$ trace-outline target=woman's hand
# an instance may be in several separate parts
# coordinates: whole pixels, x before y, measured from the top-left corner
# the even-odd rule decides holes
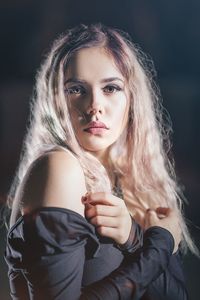
[[[174,239],[175,244],[173,253],[174,253],[178,250],[178,246],[181,240],[182,234],[182,232],[178,217],[177,212],[169,208],[162,207],[158,207],[156,210],[148,209],[146,213],[145,220],[145,229],[147,229],[153,226],[159,226],[168,230],[172,235]]]
[[[82,197],[82,201],[85,205],[85,216],[90,222],[97,227],[97,230],[100,235],[105,236],[111,238],[118,244],[123,244],[127,241],[129,236],[132,223],[131,217],[123,200],[109,193],[99,192],[97,193],[88,193],[86,197]]]

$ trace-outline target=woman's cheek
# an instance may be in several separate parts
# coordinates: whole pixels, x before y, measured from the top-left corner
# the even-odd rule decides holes
[[[118,100],[116,104],[112,107],[112,111],[114,114],[114,118],[116,123],[119,124],[121,120],[122,125],[127,118],[128,110],[128,102],[124,94],[122,97],[118,97],[120,98],[116,100]]]

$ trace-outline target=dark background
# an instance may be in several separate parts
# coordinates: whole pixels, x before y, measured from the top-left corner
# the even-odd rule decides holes
[[[200,187],[199,181],[200,177],[199,168],[200,138],[199,134],[200,94],[200,0],[159,0],[155,1],[151,0],[98,1],[92,0],[55,1],[29,0],[1,0],[0,5],[0,135],[1,142],[0,153],[0,200],[4,201],[15,172],[25,131],[29,108],[29,102],[32,92],[36,72],[49,46],[57,35],[66,29],[80,23],[102,22],[108,25],[119,28],[128,32],[136,43],[153,59],[157,73],[157,82],[160,87],[164,105],[171,117],[174,131],[172,138],[173,142],[173,150],[176,163],[176,170],[179,181],[184,188],[184,192],[189,204],[185,206],[185,215],[190,221],[190,229],[198,246],[200,239],[200,230],[196,227],[200,225],[200,205],[199,201]],[[189,254],[184,258],[184,266],[191,300],[200,300],[200,289],[199,285],[200,271],[200,260]],[[0,230],[0,299],[5,300],[10,299],[8,290],[7,271],[3,256],[5,241],[5,230],[3,226]]]

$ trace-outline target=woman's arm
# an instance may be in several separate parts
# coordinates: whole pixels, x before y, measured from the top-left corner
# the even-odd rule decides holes
[[[8,239],[9,243],[7,250],[6,257],[13,277],[9,279],[12,283],[14,292],[16,274],[19,274],[19,263],[24,276],[27,280],[29,289],[33,296],[37,300],[46,298],[53,299],[77,299],[80,297],[83,299],[137,299],[143,295],[149,284],[159,276],[167,266],[172,252],[171,240],[164,230],[158,233],[155,229],[150,230],[150,234],[146,239],[146,243],[136,255],[133,255],[129,261],[125,260],[119,268],[104,279],[83,289],[80,296],[82,275],[85,261],[85,249],[86,241],[85,230],[77,219],[75,226],[76,230],[72,229],[73,234],[67,235],[67,232],[70,233],[69,227],[73,224],[72,220],[68,219],[68,227],[64,228],[61,219],[52,219],[53,215],[44,218],[36,218],[29,222],[28,213],[43,206],[63,207],[83,215],[84,208],[80,201],[81,195],[85,194],[84,185],[84,177],[77,162],[71,161],[71,157],[66,158],[66,154],[61,154],[55,153],[56,155],[47,156],[44,160],[41,160],[30,173],[30,177],[27,178],[22,196],[22,200],[26,223],[24,225],[22,230],[25,235],[24,239],[19,240],[23,232],[18,232],[19,236],[14,239],[11,232]],[[16,253],[16,247],[22,249],[22,253],[13,262],[13,257]],[[18,299],[19,296],[13,292],[13,299]],[[94,240],[94,232],[91,238]],[[77,183],[74,189],[74,182]],[[78,235],[74,236],[75,231]]]
[[[84,207],[81,201],[81,196],[86,193],[85,181],[83,172],[78,161],[71,153],[63,151],[53,151],[38,159],[31,165],[26,175],[16,198],[13,204],[13,208],[11,216],[10,227],[15,226],[15,224],[20,215],[26,215],[40,208],[49,206],[66,208],[79,214],[84,216]],[[9,247],[7,247],[6,260],[11,267],[9,271],[9,276],[13,299],[17,299],[18,291],[22,292],[23,286],[25,294],[27,291],[27,286],[24,285],[24,275],[19,268],[13,268],[9,261],[15,254],[13,242],[18,246],[18,242],[20,242],[21,234],[18,239],[11,238]],[[34,277],[40,279],[40,263],[36,264],[36,262],[32,269],[32,262],[27,260],[28,265],[30,262],[31,272],[34,276],[30,278],[30,282]],[[46,268],[46,275],[37,283],[42,285],[43,281],[48,276],[48,272],[53,273],[53,263]],[[32,244],[32,230],[30,233],[31,240],[28,239],[32,247],[31,251],[36,251],[36,245],[39,243]],[[23,252],[19,259],[20,261],[29,248],[24,249],[25,245],[23,243],[20,246]],[[81,253],[78,253],[78,257],[82,258]],[[64,256],[60,256],[60,260],[64,259]],[[80,247],[79,252],[83,251]],[[84,257],[83,259],[82,265],[84,262]]]
[[[173,238],[169,231],[160,227],[155,226],[148,229],[144,235],[144,245],[133,254],[124,260],[120,267],[100,282],[97,282],[87,287],[83,290],[82,299],[86,300],[109,299],[122,299],[126,300],[130,299],[134,300],[138,299],[159,300],[185,300],[189,298],[185,286],[181,268],[179,255],[177,253],[171,256],[173,250],[174,244]]]
[[[10,231],[8,237],[8,243],[6,253],[6,257],[9,267],[11,290],[12,299],[22,299],[22,296],[28,289],[32,299],[39,299],[59,300],[72,299],[70,300],[83,299],[95,300],[140,299],[144,295],[153,300],[161,299],[178,300],[187,299],[187,295],[182,281],[172,276],[165,278],[163,275],[168,268],[173,250],[173,239],[171,235],[167,230],[157,227],[153,227],[146,231],[144,238],[144,245],[133,254],[125,258],[120,267],[107,276],[103,279],[86,287],[82,288],[82,277],[85,260],[85,247],[89,246],[94,256],[98,248],[98,241],[95,235],[93,227],[88,223],[78,214],[68,210],[63,211],[63,208],[51,208],[47,207],[28,215],[23,216]],[[171,283],[173,279],[173,290],[169,287],[166,291],[166,284]],[[156,292],[154,283],[157,278],[161,278],[157,282]],[[150,288],[153,283],[154,289]],[[175,291],[175,297],[172,296]]]
[[[182,260],[181,255],[179,249],[176,253],[171,256],[169,264],[167,269],[155,280],[149,285],[144,295],[144,300],[147,299],[168,300],[175,299],[188,299],[188,294],[185,285],[185,280],[182,267]]]

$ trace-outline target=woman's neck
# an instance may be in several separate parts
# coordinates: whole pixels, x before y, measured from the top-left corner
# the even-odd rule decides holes
[[[89,152],[99,160],[106,170],[112,186],[114,187],[116,179],[116,175],[113,168],[113,164],[111,162],[109,158],[109,148],[105,149],[107,150],[103,150],[96,152]]]
[[[108,148],[105,150],[93,151],[89,152],[98,159],[102,164],[105,167],[106,171],[109,167],[109,150]]]

